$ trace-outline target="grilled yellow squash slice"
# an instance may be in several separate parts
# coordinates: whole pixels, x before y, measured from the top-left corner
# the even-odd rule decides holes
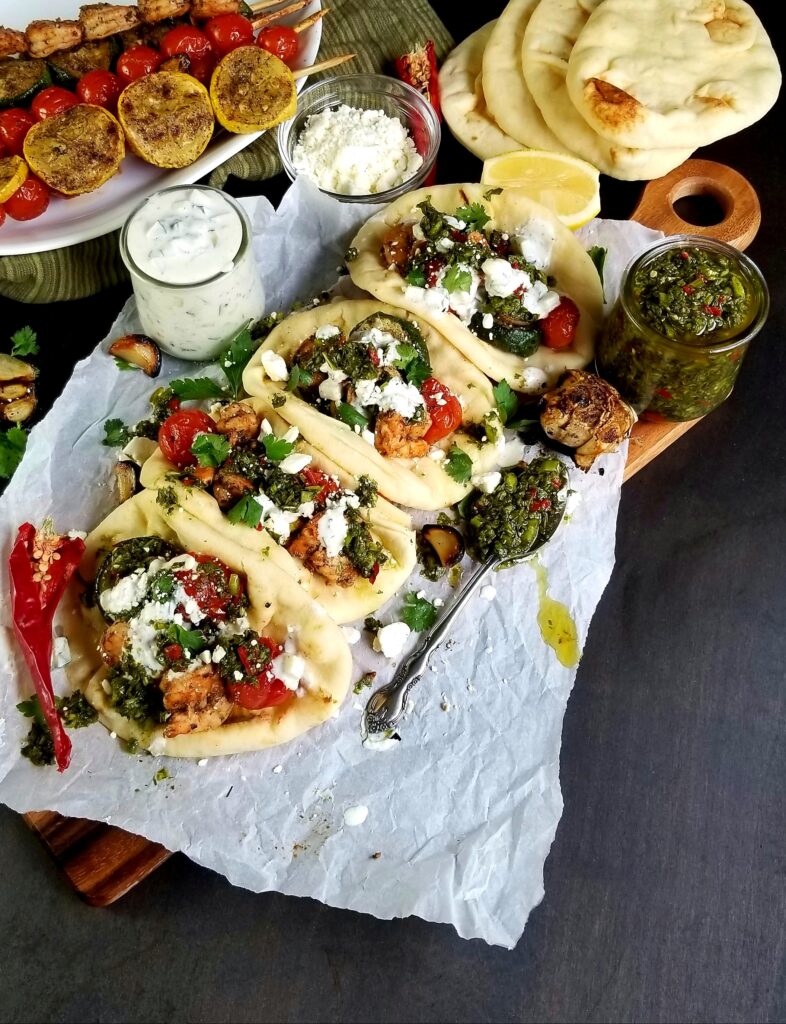
[[[122,130],[116,118],[106,110],[98,106],[79,104],[55,116],[38,123],[29,130],[24,143],[24,157],[31,171],[53,189],[67,195],[77,195],[94,191],[116,173],[125,154],[125,145]]]
[[[296,112],[297,96],[292,72],[280,59],[256,46],[243,46],[235,49],[221,59],[213,72],[210,85],[210,93],[216,117],[225,130],[235,133],[249,133],[263,131],[293,116]]]
[[[3,203],[13,195],[24,182],[28,175],[28,167],[19,156],[13,156],[0,157],[0,203]]]
[[[131,151],[146,162],[161,168],[181,168],[191,165],[204,151],[211,139],[215,123],[209,95],[204,86],[192,76],[179,72],[155,72],[128,85],[121,94],[118,105],[118,116]]]

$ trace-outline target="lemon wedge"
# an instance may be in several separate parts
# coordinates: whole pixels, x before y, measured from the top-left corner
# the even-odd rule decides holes
[[[599,171],[593,165],[574,157],[542,150],[525,149],[504,153],[484,161],[481,184],[497,187],[514,187],[524,190],[530,198],[552,210],[568,228],[574,230],[585,224],[600,212]]]

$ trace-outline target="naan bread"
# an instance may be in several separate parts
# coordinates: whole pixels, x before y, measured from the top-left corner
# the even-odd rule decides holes
[[[624,180],[642,180],[656,178],[666,174],[688,158],[695,147],[683,148],[633,149],[611,143],[592,129],[573,105],[567,89],[566,78],[568,63],[574,43],[584,28],[590,12],[601,0],[540,0],[530,19],[523,38],[521,59],[526,83],[547,124],[569,151],[592,164],[605,174]]]
[[[441,105],[445,120],[456,139],[467,149],[481,160],[520,148],[520,143],[502,130],[488,112],[484,96],[481,70],[484,50],[496,22],[490,22],[469,36],[454,48],[443,64],[439,74]]]
[[[213,496],[198,488],[189,488],[175,484],[175,489],[179,499],[189,510],[209,525],[227,533],[236,543],[266,556],[295,580],[309,597],[319,602],[337,623],[347,623],[371,614],[394,596],[412,572],[416,561],[415,532],[409,515],[380,496],[374,507],[360,510],[375,539],[382,544],[390,558],[381,568],[374,583],[360,577],[350,588],[333,585],[321,575],[310,572],[265,530],[251,529],[242,523],[232,524],[222,512]],[[173,486],[165,475],[177,471],[158,448],[143,465],[140,479],[143,487]],[[311,454],[313,467],[339,479],[343,488],[354,488],[357,481],[321,452],[301,439],[295,445],[296,452]],[[260,415],[266,416],[276,434],[283,435],[291,426],[268,405],[256,398],[248,401]]]
[[[408,310],[414,317],[427,322],[454,346],[463,357],[493,380],[506,379],[512,388],[522,391],[528,390],[521,375],[527,368],[535,367],[546,373],[553,385],[565,370],[583,368],[592,360],[595,337],[602,317],[602,291],[597,272],[590,258],[576,238],[551,211],[530,199],[522,190],[506,188],[486,199],[486,186],[475,184],[438,186],[417,190],[402,197],[372,217],[361,229],[352,242],[360,255],[348,265],[353,281],[385,302]],[[570,349],[555,351],[543,346],[526,358],[499,349],[477,337],[453,313],[436,311],[407,297],[408,286],[403,277],[386,266],[380,256],[382,240],[392,225],[420,222],[421,212],[416,205],[429,197],[439,211],[451,213],[466,203],[481,203],[491,217],[487,230],[495,228],[511,233],[531,221],[545,221],[552,227],[555,240],[548,272],[556,277],[556,289],[576,301],[581,313],[576,339]]]
[[[566,83],[572,102],[591,127],[615,145],[634,147],[701,146],[738,131],[760,119],[775,102],[782,81],[777,57],[758,17],[745,0],[605,0],[584,25],[570,56]]]
[[[485,48],[482,70],[482,87],[489,113],[503,131],[526,147],[562,153],[567,151],[565,147],[547,125],[528,88],[522,72],[521,53],[524,31],[539,0],[510,0],[497,21]]]
[[[231,533],[220,524],[210,525],[188,501],[168,512],[156,503],[156,491],[144,490],[119,506],[88,536],[79,574],[87,583],[95,577],[100,552],[127,538],[157,535],[189,551],[210,554],[246,576],[250,606],[247,614],[252,628],[283,643],[289,626],[294,627],[298,650],[307,663],[307,685],[302,696],[244,719],[229,721],[212,730],[165,739],[162,725],[148,730],[120,715],[110,704],[101,683],[107,673],[96,647],[105,624],[99,610],[83,608],[71,587],[70,619],[67,626],[73,659],[67,671],[71,685],[82,690],[105,726],[125,740],[133,739],[156,754],[196,758],[257,750],[285,743],[335,715],[348,690],[352,669],[352,657],[340,627],[272,560],[237,543]]]
[[[422,319],[410,316],[402,309],[371,300],[341,300],[291,315],[275,328],[251,359],[243,374],[243,386],[248,393],[262,400],[264,407],[273,410],[272,400],[286,386],[269,379],[260,359],[264,351],[273,350],[288,361],[303,342],[321,326],[336,325],[347,335],[357,323],[377,312],[406,317],[417,324],[428,346],[433,375],[462,400],[464,423],[478,424],[496,408],[490,381]],[[436,511],[460,501],[472,488],[471,483],[459,484],[430,456],[418,459],[385,457],[347,425],[319,411],[298,397],[288,394],[284,404],[275,410],[288,424],[296,426],[307,443],[356,478],[364,474],[376,480],[381,494],[391,500],[413,508]],[[456,444],[472,458],[474,473],[484,473],[495,465],[498,454],[493,444],[480,445],[460,429],[438,444],[443,450]]]

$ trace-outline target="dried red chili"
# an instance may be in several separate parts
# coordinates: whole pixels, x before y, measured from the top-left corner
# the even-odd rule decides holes
[[[427,41],[397,58],[394,63],[396,78],[413,87],[431,104],[438,118],[441,118],[441,112],[438,71],[434,44],[432,40]],[[425,125],[419,117],[412,124],[413,140],[418,151],[422,156],[428,151],[428,137]],[[430,172],[423,185],[428,186],[436,181],[436,165]]]
[[[57,711],[51,675],[51,664],[53,644],[52,627],[54,614],[70,579],[81,560],[85,547],[83,540],[58,535],[45,527],[40,531],[28,522],[20,527],[9,558],[9,573],[11,589],[13,627],[35,685],[40,705],[52,736],[58,771],[64,771],[70,762],[71,744]]]

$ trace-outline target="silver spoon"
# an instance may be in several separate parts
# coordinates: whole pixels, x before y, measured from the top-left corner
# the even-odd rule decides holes
[[[447,636],[455,620],[483,581],[504,562],[508,564],[510,560],[493,557],[481,564],[472,575],[462,591],[439,621],[424,635],[421,641],[399,667],[390,681],[379,688],[371,695],[364,710],[362,726],[364,735],[377,734],[395,728],[405,711],[409,692],[420,679],[426,670],[429,657]],[[555,534],[563,518],[565,506],[563,502],[557,523],[549,536],[543,539],[538,537],[527,552],[515,559],[516,563],[524,561],[543,548]]]

